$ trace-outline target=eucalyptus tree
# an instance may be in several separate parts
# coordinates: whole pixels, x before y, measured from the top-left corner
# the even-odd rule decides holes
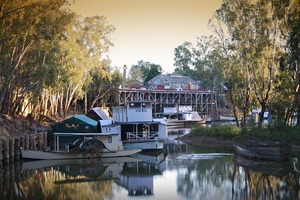
[[[222,89],[223,80],[218,60],[219,60],[219,46],[216,39],[212,36],[212,35],[208,37],[204,36],[198,38],[196,47],[192,49],[192,54],[193,60],[192,58],[193,67],[193,71],[190,75],[193,79],[202,81],[201,82],[201,86],[204,88],[212,90],[217,90]]]
[[[139,68],[142,73],[142,77],[141,78],[143,79],[143,83],[146,83],[151,79],[159,74],[163,73],[162,72],[162,67],[159,65],[146,61],[141,60],[136,63],[138,64],[131,67],[132,68],[138,71]]]
[[[0,74],[0,112],[13,115],[19,112],[24,104],[33,103],[33,106],[38,104],[40,94],[46,84],[52,81],[53,76],[48,76],[47,72],[51,73],[55,67],[56,59],[53,52],[56,51],[57,40],[65,25],[69,22],[70,14],[63,11],[61,8],[63,4],[63,0],[50,0],[40,1],[26,0],[22,1],[12,0],[2,0],[0,3]]]
[[[266,108],[269,107],[273,100],[275,86],[274,81],[278,76],[281,57],[283,50],[282,23],[276,16],[276,11],[274,5],[279,3],[279,2],[260,0],[255,1],[237,0],[230,1],[224,0],[220,9],[217,11],[215,16],[217,20],[225,25],[227,33],[227,36],[224,31],[219,36],[223,41],[225,37],[230,45],[231,53],[234,57],[235,62],[240,70],[239,88],[236,92],[241,94],[237,100],[240,104],[239,109],[243,120],[242,123],[245,123],[246,116],[252,105],[259,104],[261,108],[260,121],[262,121]],[[225,71],[224,75],[228,74],[225,66]]]
[[[108,90],[107,85],[104,80],[111,81],[111,74],[109,69],[110,61],[106,56],[109,49],[113,44],[110,39],[110,34],[115,30],[114,26],[108,24],[106,18],[101,16],[88,17],[84,19],[78,16],[74,18],[72,23],[68,26],[64,35],[64,40],[61,41],[60,51],[61,59],[60,66],[61,64],[60,78],[61,88],[60,92],[61,97],[64,101],[62,111],[65,116],[69,111],[71,105],[77,102],[78,99],[82,99],[86,93],[88,93],[91,88],[91,94],[95,94],[89,96],[91,102],[97,101],[100,96]],[[93,82],[100,83],[96,85],[92,86]]]
[[[220,9],[217,10],[215,16],[217,20],[223,22],[227,29],[225,30],[228,32],[227,39],[228,47],[224,47],[230,49],[230,55],[225,55],[226,59],[229,63],[222,68],[225,80],[227,83],[230,91],[232,104],[237,118],[242,118],[241,125],[245,125],[246,116],[250,107],[251,95],[251,70],[253,67],[252,59],[255,53],[253,47],[255,31],[253,28],[254,21],[253,12],[255,8],[253,4],[246,0],[235,0],[231,1],[225,0],[222,4]],[[221,44],[225,44],[225,36],[221,34]]]
[[[193,47],[192,43],[188,42],[184,42],[183,44],[175,48],[174,53],[174,62],[175,60],[174,66],[176,66],[175,70],[174,72],[178,74],[185,75],[187,76],[192,74],[193,60]]]
[[[136,65],[132,65],[129,71],[128,76],[125,82],[128,84],[133,85],[137,83],[143,83],[145,78],[142,70],[140,66]]]
[[[289,3],[284,1],[280,3],[282,4],[287,12],[286,17],[286,26],[288,54],[288,62],[287,60],[288,65],[286,70],[289,75],[289,80],[291,81],[290,88],[292,96],[292,103],[288,110],[286,113],[286,121],[289,118],[293,118],[295,112],[296,113],[297,119],[297,125],[300,126],[300,65],[300,54],[299,56],[300,48],[300,0],[290,0]],[[279,16],[280,17],[283,15],[280,15],[282,13],[280,8],[278,8]]]

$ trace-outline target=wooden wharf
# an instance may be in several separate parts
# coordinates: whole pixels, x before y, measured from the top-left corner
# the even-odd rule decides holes
[[[198,112],[201,116],[215,116],[217,113],[217,94],[215,91],[185,90],[180,91],[176,90],[170,90],[136,89],[126,89],[120,88],[119,93],[118,104],[120,105],[125,103],[128,101],[150,101],[154,102],[153,108],[154,108],[153,113],[162,113],[164,107],[168,107],[184,105],[188,105],[192,106],[193,110]]]

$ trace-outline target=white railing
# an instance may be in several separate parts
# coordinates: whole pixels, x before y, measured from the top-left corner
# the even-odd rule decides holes
[[[154,139],[158,137],[158,133],[156,132],[145,133],[141,132],[126,132],[127,136],[127,140],[137,140],[150,139]]]

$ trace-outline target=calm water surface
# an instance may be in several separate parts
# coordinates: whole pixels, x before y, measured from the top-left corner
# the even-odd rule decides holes
[[[234,156],[232,149],[200,147],[193,147],[172,139],[181,134],[185,134],[190,130],[184,129],[170,131],[170,140],[166,142],[164,152],[155,155],[139,154],[130,157],[95,160],[41,161],[30,161],[11,164],[0,167],[0,199],[79,199],[103,199],[107,200],[114,199],[160,199],[164,200],[183,199],[268,199],[300,199],[298,159],[293,157],[287,162],[279,163],[253,162]]]

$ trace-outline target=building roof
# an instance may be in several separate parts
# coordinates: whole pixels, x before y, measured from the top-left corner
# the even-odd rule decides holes
[[[147,82],[149,84],[153,83],[154,82],[159,78],[164,78],[171,82],[184,83],[188,83],[192,82],[194,83],[198,83],[197,81],[188,76],[186,76],[178,74],[160,74],[156,76]]]

